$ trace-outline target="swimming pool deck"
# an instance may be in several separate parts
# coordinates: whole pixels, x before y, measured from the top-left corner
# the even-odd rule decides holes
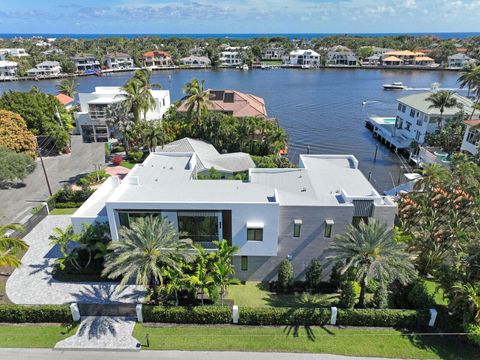
[[[411,148],[410,147],[412,140],[403,136],[395,136],[395,117],[389,117],[371,116],[367,121],[367,127],[372,128],[373,136],[376,137],[387,145],[394,148],[394,150],[399,150]]]

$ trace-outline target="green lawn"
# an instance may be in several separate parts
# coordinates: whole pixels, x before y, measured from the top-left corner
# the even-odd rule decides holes
[[[414,335],[406,336],[400,331],[387,328],[370,329],[364,328],[353,328],[341,329],[333,327],[253,327],[231,326],[197,326],[151,327],[146,324],[137,324],[133,334],[144,346],[146,333],[150,335],[150,348],[143,349],[162,350],[237,351],[260,351],[325,353],[356,356],[370,356],[425,359],[473,359],[478,358],[479,350],[465,344],[455,337],[423,336]]]
[[[51,211],[50,210],[50,215],[70,215],[74,213],[79,208],[56,208]]]
[[[4,325],[0,326],[0,347],[17,348],[52,348],[57,342],[73,335],[76,331],[76,327],[68,328],[65,326],[57,324],[30,324],[26,325],[20,324]]]
[[[448,305],[448,301],[443,298],[443,293],[444,295],[443,289],[438,287],[438,283],[432,280],[424,280],[424,282],[429,293],[434,295],[434,297],[436,304],[441,305]]]
[[[129,169],[132,169],[136,164],[126,161],[122,161],[119,165]]]
[[[229,286],[228,291],[227,299],[233,300],[234,304],[246,307],[267,307],[271,306],[276,307],[287,307],[330,306],[337,298],[337,294],[293,295],[295,294],[277,294],[269,292],[265,288],[266,285],[258,282],[247,282],[244,284]]]

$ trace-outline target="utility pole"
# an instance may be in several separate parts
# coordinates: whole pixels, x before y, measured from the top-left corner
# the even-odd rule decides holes
[[[46,170],[43,160],[42,153],[41,155],[41,150],[39,147],[38,143],[38,139],[39,138],[35,137],[37,152],[39,156],[41,163],[41,164],[45,178],[49,193],[50,197],[51,196],[53,195],[49,181]]]

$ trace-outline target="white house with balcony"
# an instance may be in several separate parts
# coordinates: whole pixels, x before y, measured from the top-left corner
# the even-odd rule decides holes
[[[60,63],[57,61],[45,61],[43,62],[38,64],[33,68],[27,71],[27,74],[30,76],[40,77],[57,76],[61,73],[62,69]]]
[[[74,61],[77,72],[82,73],[93,73],[101,70],[101,66],[99,62],[95,57],[94,55],[89,54],[86,54],[82,55],[78,55],[72,58],[73,62]]]
[[[80,232],[84,224],[108,221],[113,242],[121,238],[119,231],[121,226],[129,227],[135,219],[147,216],[160,216],[171,223],[176,230],[185,233],[187,237],[207,248],[212,248],[212,241],[226,239],[229,244],[240,247],[233,259],[237,277],[243,280],[271,280],[275,277],[279,263],[286,258],[292,262],[296,274],[301,277],[310,260],[318,257],[337,235],[343,233],[348,225],[376,219],[389,227],[393,226],[397,206],[389,199],[379,195],[358,168],[358,162],[353,155],[300,155],[299,169],[250,169],[248,181],[230,180],[197,180],[198,158],[196,152],[154,152],[141,164],[134,167],[125,178],[111,177],[74,213],[71,219],[75,231]]]
[[[95,91],[91,93],[82,93],[78,94],[79,99],[80,111],[75,113],[76,125],[77,134],[81,134],[85,142],[106,142],[114,136],[114,129],[110,128],[107,123],[107,109],[109,105],[125,101],[125,93],[121,87],[95,87]],[[155,106],[153,110],[149,110],[145,115],[146,120],[153,120],[162,119],[164,115],[170,106],[170,94],[168,90],[149,90],[155,100]]]
[[[0,60],[0,79],[10,79],[14,77],[15,77],[18,65],[16,62],[4,60]]]
[[[461,147],[461,151],[467,152],[475,156],[478,154],[478,148],[480,144],[480,119],[472,119],[464,121],[466,127]]]
[[[0,49],[0,60],[6,60],[6,57],[9,56],[13,57],[17,57],[21,58],[22,57],[26,57],[30,56],[25,50],[24,48],[4,48]]]
[[[222,66],[236,66],[241,65],[243,64],[243,60],[242,53],[238,51],[223,51],[219,53],[219,61]]]
[[[133,69],[134,67],[134,60],[129,54],[116,52],[118,53],[108,53],[105,57],[105,62],[106,66],[110,69],[119,70]]]
[[[455,69],[463,69],[471,64],[473,64],[477,61],[463,53],[458,53],[456,54],[448,57],[448,68]]]
[[[287,64],[291,65],[312,66],[316,66],[320,65],[320,54],[312,50],[308,49],[309,50],[295,50],[290,52],[287,60],[286,61]]]

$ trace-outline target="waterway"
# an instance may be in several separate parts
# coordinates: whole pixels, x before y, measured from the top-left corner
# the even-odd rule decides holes
[[[378,143],[364,126],[365,117],[373,115],[395,116],[397,98],[415,91],[383,91],[383,84],[400,81],[410,88],[428,88],[434,82],[440,83],[442,88],[456,88],[458,73],[437,71],[337,69],[305,70],[299,69],[255,70],[245,71],[223,69],[225,70],[186,70],[156,71],[152,76],[152,83],[160,83],[163,88],[170,90],[172,102],[181,98],[183,85],[194,77],[204,81],[207,88],[232,89],[252,93],[264,98],[269,115],[278,119],[280,125],[286,129],[289,135],[289,157],[294,161],[298,161],[298,155],[305,152],[324,154],[354,154],[359,161],[361,169],[379,191],[390,189],[399,177],[401,162],[398,156],[381,144],[378,149],[377,160],[373,159]],[[122,86],[132,73],[117,73],[100,77],[92,76],[79,78],[78,92],[92,92],[95,86]],[[55,86],[61,80],[28,81],[0,83],[0,93],[6,90],[28,91],[33,85],[46,92],[55,93]]]

